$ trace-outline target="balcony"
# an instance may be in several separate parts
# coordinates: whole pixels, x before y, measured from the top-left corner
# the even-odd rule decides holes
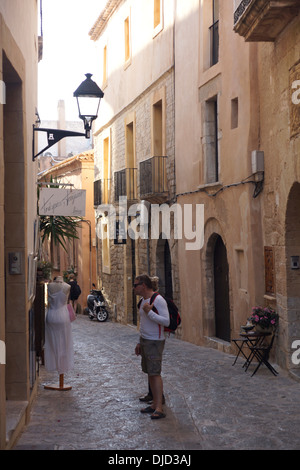
[[[101,179],[94,181],[94,206],[95,208],[102,204],[108,204],[109,202],[110,186],[111,180],[107,179]]]
[[[242,0],[239,5],[234,14],[234,31],[245,38],[245,41],[254,42],[271,42],[275,41],[284,28],[300,13],[300,5],[299,0]]]
[[[140,163],[140,199],[148,201],[152,203],[161,203],[165,202],[168,198],[169,194],[168,195],[166,172],[166,156],[156,156],[151,158]]]
[[[136,178],[136,168],[128,168],[121,170],[114,173],[114,180],[115,198],[115,202],[119,202],[119,196],[126,196],[128,201],[133,201],[137,199],[137,192],[136,187],[137,189]]]

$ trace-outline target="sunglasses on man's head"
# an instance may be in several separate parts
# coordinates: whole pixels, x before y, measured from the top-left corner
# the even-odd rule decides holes
[[[142,285],[142,283],[134,283],[133,286],[134,288],[140,285]]]

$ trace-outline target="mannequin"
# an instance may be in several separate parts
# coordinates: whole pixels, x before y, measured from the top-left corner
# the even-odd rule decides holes
[[[64,374],[73,368],[74,358],[73,343],[71,325],[67,306],[70,289],[70,285],[64,282],[62,276],[58,276],[54,281],[49,284],[48,289],[48,294],[49,306],[46,317],[45,336],[45,366],[48,371],[52,371],[56,370],[59,374],[59,386],[54,386],[48,385],[43,387],[46,389],[57,390],[71,390],[71,386],[64,385]]]

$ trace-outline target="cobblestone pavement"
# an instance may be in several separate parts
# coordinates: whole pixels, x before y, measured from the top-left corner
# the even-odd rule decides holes
[[[243,370],[241,359],[232,367],[233,357],[212,349],[201,347],[172,338],[167,339],[163,367],[163,375],[166,400],[165,410],[167,417],[157,421],[151,420],[149,416],[140,413],[141,404],[138,398],[147,391],[147,377],[141,372],[140,359],[134,355],[134,348],[138,339],[138,333],[135,328],[118,324],[110,321],[104,323],[92,322],[85,316],[79,316],[73,324],[75,354],[75,369],[65,377],[65,382],[73,386],[71,391],[44,390],[44,384],[58,382],[58,375],[46,372],[41,365],[39,390],[32,409],[30,421],[15,446],[13,450],[153,450],[159,451],[214,450],[283,450],[300,449],[300,422],[299,418],[300,392],[300,383],[289,377],[286,372],[279,369],[279,374],[276,378],[263,366],[254,377]]]

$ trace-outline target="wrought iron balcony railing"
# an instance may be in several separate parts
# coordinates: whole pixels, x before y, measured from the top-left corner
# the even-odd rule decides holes
[[[276,39],[283,30],[300,12],[300,4],[299,0],[241,0],[234,14],[234,31],[245,38],[246,41],[254,41],[271,42],[276,40]]]
[[[114,180],[115,198],[115,202],[118,202],[120,196],[126,196],[129,201],[137,199],[136,168],[128,168],[121,170],[114,173]]]
[[[168,191],[167,185],[166,164],[167,156],[155,156],[151,158],[140,163],[140,198],[153,202],[153,201],[162,202],[167,199]]]

